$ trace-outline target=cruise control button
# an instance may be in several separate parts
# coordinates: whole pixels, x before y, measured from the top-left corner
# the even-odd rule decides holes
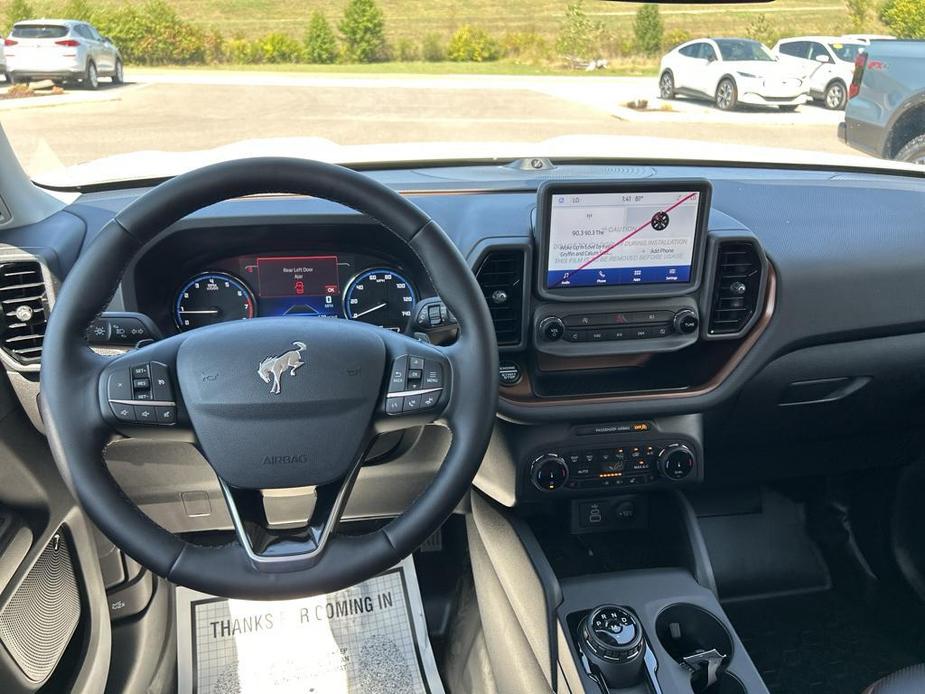
[[[152,424],[156,423],[156,412],[154,407],[150,406],[134,406],[135,415],[134,420],[139,423],[146,424]]]
[[[437,362],[428,359],[425,364],[423,384],[428,387],[443,387],[443,381],[442,366]]]
[[[143,391],[136,391],[134,394],[133,399],[137,401],[151,401],[154,399],[151,391],[147,390]]]
[[[176,423],[176,408],[172,406],[158,406],[154,408],[155,410],[157,423],[161,425],[171,425]]]
[[[131,381],[128,370],[121,370],[110,374],[108,384],[108,400],[132,400],[132,388]]]
[[[113,414],[119,421],[128,422],[134,422],[135,420],[134,410],[133,406],[114,403],[110,404]]]
[[[155,400],[165,402],[174,400],[172,389],[169,378],[167,367],[163,364],[153,361],[150,365],[150,374],[152,394]]]
[[[407,357],[399,357],[394,361],[390,378],[389,387],[389,392],[399,392],[406,389],[407,361]]]
[[[421,408],[424,409],[430,408],[435,406],[439,400],[440,392],[438,391],[429,393],[425,393],[421,395]]]
[[[148,378],[150,374],[149,368],[149,364],[140,364],[132,367],[131,372],[132,378],[135,379]]]
[[[399,397],[389,397],[386,401],[386,407],[385,407],[387,414],[393,415],[402,413],[403,402],[403,398]]]
[[[137,390],[146,390],[150,388],[150,378],[134,378],[133,381],[133,388]]]
[[[404,397],[402,411],[407,412],[419,410],[421,406],[421,395],[410,395]]]

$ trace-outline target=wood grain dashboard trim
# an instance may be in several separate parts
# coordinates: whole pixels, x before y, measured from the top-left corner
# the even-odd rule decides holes
[[[588,404],[608,404],[697,397],[706,395],[718,388],[738,366],[767,328],[775,312],[777,279],[773,267],[769,263],[764,309],[759,319],[746,337],[724,365],[706,382],[698,386],[680,389],[652,391],[635,391],[631,393],[600,396],[581,396],[553,398],[540,398],[533,395],[527,375],[516,387],[516,392],[525,395],[514,395],[511,388],[502,388],[499,399],[519,407],[534,408],[547,408],[565,405]]]

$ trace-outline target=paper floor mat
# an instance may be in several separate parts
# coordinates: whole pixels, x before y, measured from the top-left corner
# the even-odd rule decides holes
[[[443,694],[444,690],[440,681],[427,633],[420,593],[412,559],[408,558],[393,569],[353,587],[323,596],[290,601],[268,602],[228,600],[177,587],[178,694]]]

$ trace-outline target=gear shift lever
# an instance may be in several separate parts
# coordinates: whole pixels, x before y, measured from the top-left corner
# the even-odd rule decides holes
[[[624,608],[614,605],[602,605],[594,609],[583,619],[578,628],[579,646],[588,663],[599,673],[607,687],[616,689],[633,685],[642,680],[645,663],[645,652],[646,646],[641,627],[635,616]]]

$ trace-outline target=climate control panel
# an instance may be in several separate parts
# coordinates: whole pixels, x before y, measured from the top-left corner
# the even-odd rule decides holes
[[[700,471],[694,445],[678,440],[640,440],[630,443],[620,442],[606,445],[557,447],[535,456],[530,463],[529,476],[532,486],[543,493],[557,493],[591,491],[598,493],[610,490],[638,489],[643,486],[659,483],[672,484],[700,479]]]

